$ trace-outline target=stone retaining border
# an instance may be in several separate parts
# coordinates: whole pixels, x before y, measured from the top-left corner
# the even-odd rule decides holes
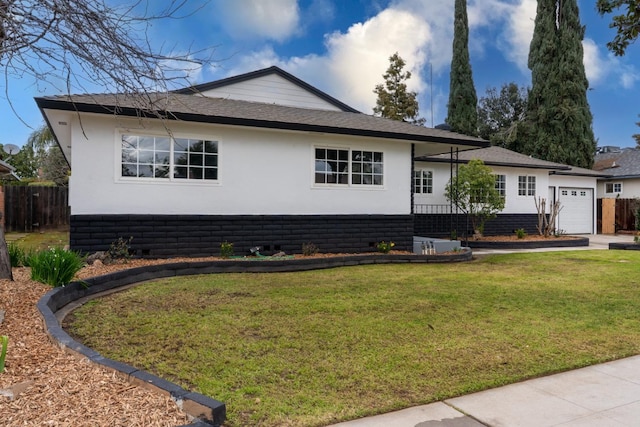
[[[609,243],[609,249],[612,250],[640,250],[640,244],[634,243]]]
[[[171,397],[181,409],[194,419],[190,427],[220,426],[226,418],[226,407],[224,403],[204,395],[186,390],[175,384],[154,375],[121,362],[106,358],[90,348],[76,341],[64,331],[56,314],[66,306],[82,298],[86,299],[101,293],[111,291],[124,286],[161,278],[199,274],[291,272],[370,264],[411,263],[436,263],[468,261],[472,259],[472,251],[466,248],[459,252],[444,255],[378,254],[280,260],[237,260],[181,262],[144,266],[116,272],[88,279],[82,282],[73,282],[66,286],[52,289],[38,301],[37,306],[43,319],[49,337],[58,345],[72,354],[84,356],[92,362],[110,369],[133,384],[143,386]]]
[[[503,249],[507,250],[518,249],[533,249],[546,248],[569,247],[578,247],[589,246],[589,238],[584,237],[573,239],[549,240],[511,241],[473,241],[471,240],[467,242],[468,246],[473,249]]]

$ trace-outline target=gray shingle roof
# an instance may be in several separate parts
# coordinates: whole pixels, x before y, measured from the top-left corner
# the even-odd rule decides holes
[[[137,117],[143,114],[154,118],[159,113],[168,119],[269,128],[364,136],[415,141],[465,145],[484,147],[489,143],[479,138],[471,137],[444,130],[429,128],[360,113],[299,108],[279,105],[174,93],[155,93],[140,97],[117,94],[101,94],[69,95],[38,97],[36,101],[41,110],[48,109],[124,115]]]
[[[492,146],[487,148],[464,151],[460,152],[458,156],[458,162],[466,163],[473,159],[480,159],[487,165],[495,166],[518,167],[536,169],[547,169],[556,174],[571,175],[594,176],[605,176],[599,172],[588,169],[565,165],[538,159],[500,147]],[[450,162],[450,157],[449,153],[430,156],[426,156],[417,158],[414,160],[423,161]]]
[[[619,152],[614,152],[600,153],[596,155],[594,169],[598,170],[607,175],[615,177],[640,177],[640,150],[636,149],[626,149]]]

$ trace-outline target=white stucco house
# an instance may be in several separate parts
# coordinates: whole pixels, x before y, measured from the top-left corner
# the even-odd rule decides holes
[[[471,159],[479,159],[492,169],[496,177],[496,187],[505,198],[505,208],[495,219],[488,221],[485,227],[485,235],[513,234],[516,229],[522,228],[531,234],[537,233],[536,226],[538,217],[535,199],[539,197],[547,199],[547,212],[550,201],[559,201],[562,206],[555,229],[570,234],[585,234],[596,233],[596,195],[597,179],[603,175],[596,171],[564,165],[537,159],[499,147],[491,147],[461,152],[457,155],[444,154],[416,157],[414,173],[414,198],[416,218],[416,234],[423,235],[448,236],[452,227],[451,204],[445,197],[444,190],[447,183],[456,170],[456,165],[468,163]],[[463,218],[457,218],[455,226],[460,236],[460,229],[465,223]]]
[[[105,250],[119,237],[133,237],[132,247],[138,255],[151,257],[204,256],[218,253],[222,241],[232,242],[240,255],[256,245],[265,251],[300,252],[302,243],[312,242],[323,251],[356,252],[374,250],[376,242],[394,240],[398,249],[411,250],[413,231],[412,158],[488,146],[488,142],[443,130],[422,127],[363,114],[275,66],[261,70],[168,93],[151,94],[153,109],[141,112],[139,98],[116,94],[90,94],[37,97],[36,102],[70,165],[70,248],[86,252]]]

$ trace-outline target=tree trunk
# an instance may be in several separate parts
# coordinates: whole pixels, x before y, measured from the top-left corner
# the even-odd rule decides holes
[[[0,223],[0,279],[8,279],[13,281],[12,271],[11,264],[4,232],[4,227]],[[1,213],[0,218],[1,220]]]

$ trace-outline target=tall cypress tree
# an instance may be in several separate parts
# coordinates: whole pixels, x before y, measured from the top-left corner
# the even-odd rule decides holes
[[[584,70],[582,41],[584,36],[584,28],[580,23],[578,6],[576,0],[538,0],[538,6],[533,37],[529,54],[529,67],[532,73],[532,88],[529,96],[527,112],[526,139],[524,146],[525,153],[546,160],[587,168],[592,166],[597,143],[594,137],[592,127],[592,116],[587,99],[588,81]]]
[[[472,72],[468,48],[468,38],[469,34],[467,12],[467,0],[455,0],[453,51],[450,75],[450,86],[447,123],[451,126],[452,130],[464,134],[474,136],[478,135],[477,122],[477,97],[473,81]]]

